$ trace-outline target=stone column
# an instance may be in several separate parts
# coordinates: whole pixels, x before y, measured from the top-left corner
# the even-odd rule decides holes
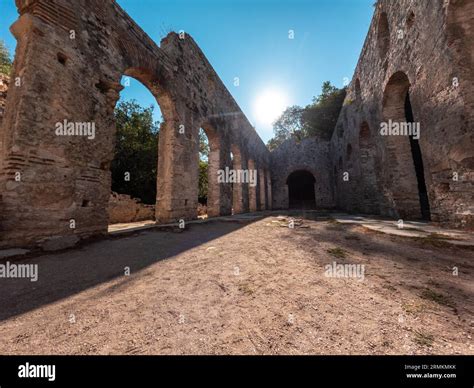
[[[259,210],[263,212],[266,208],[266,189],[265,176],[265,172],[263,168],[258,169],[259,175],[259,179],[258,177],[259,185],[259,193],[260,197]]]
[[[110,164],[113,158],[115,131],[113,109],[119,97],[121,72],[113,65],[99,69],[90,65],[90,56],[84,55],[71,43],[71,39],[59,27],[45,23],[41,19],[25,13],[11,28],[18,42],[12,78],[20,77],[21,86],[11,84],[8,93],[5,114],[0,132],[1,141],[0,204],[0,246],[42,246],[46,249],[60,249],[74,245],[80,238],[107,233],[108,221],[107,208],[111,189]],[[65,121],[73,127],[71,134],[61,130],[66,128]]]
[[[249,186],[248,182],[241,184],[242,188],[242,199],[243,213],[247,213],[250,211],[249,208]],[[249,171],[248,163],[247,159],[243,156],[241,158],[242,163],[242,167],[246,174],[248,175]]]
[[[217,215],[224,216],[232,214],[233,190],[232,184],[229,180],[225,180],[227,181],[218,183],[219,193],[219,214]],[[221,138],[219,152],[220,157],[219,164],[219,170],[224,171],[228,171],[232,168],[231,151],[228,146],[228,143]]]
[[[249,211],[252,212],[256,212],[257,210],[257,185],[253,186],[249,184],[248,186],[249,196]],[[255,167],[255,163],[252,159],[248,159],[248,166],[249,174],[254,174],[255,178],[256,177],[258,173]],[[258,181],[258,179],[255,180]]]
[[[272,204],[272,190],[271,175],[270,171],[267,170],[266,174],[267,192],[267,208],[268,210],[272,210],[273,205]]]
[[[216,135],[208,135],[209,144],[208,173],[208,186],[207,209],[208,217],[216,217],[221,215],[220,203],[221,195],[221,185],[218,181],[218,172],[221,168],[221,158],[220,141]]]
[[[244,213],[243,193],[243,189],[244,183],[242,182],[237,182],[233,184],[233,213],[236,214]],[[236,175],[241,173],[239,171],[243,170],[243,167],[241,153],[237,149],[233,148],[233,169]]]
[[[196,121],[193,117],[193,113],[182,103],[176,105],[173,110],[168,110],[165,119],[160,128],[157,182],[157,192],[156,215],[157,222],[162,223],[175,222],[181,219],[188,220],[197,218],[197,206],[199,171],[199,148]]]
[[[209,142],[208,177],[208,192],[207,209],[209,217],[216,217],[226,215],[231,215],[232,211],[232,183],[226,181],[220,182],[219,177],[221,173],[226,171],[226,166],[229,170],[232,164],[229,150],[223,138],[212,128],[206,125],[204,129],[207,135]]]

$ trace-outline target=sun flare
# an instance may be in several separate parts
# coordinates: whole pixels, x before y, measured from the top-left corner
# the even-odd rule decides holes
[[[283,112],[287,106],[287,99],[284,93],[278,90],[267,90],[257,97],[255,104],[255,115],[257,120],[260,124],[269,125],[273,123]]]

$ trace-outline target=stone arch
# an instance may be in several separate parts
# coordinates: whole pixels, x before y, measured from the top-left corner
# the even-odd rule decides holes
[[[402,72],[397,72],[391,76],[385,88],[382,103],[383,108],[382,112],[384,121],[381,126],[381,134],[385,139],[386,163],[390,164],[389,174],[385,177],[396,209],[399,216],[410,218],[430,218],[429,202],[424,174],[424,168],[421,148],[417,136],[412,136],[407,133],[409,128],[407,124],[414,126],[420,124],[415,122],[414,115],[411,104],[410,91],[410,82],[406,74]]]
[[[107,207],[110,195],[110,164],[113,158],[115,129],[113,110],[119,98],[121,76],[127,75],[137,79],[150,90],[159,104],[164,120],[160,129],[156,218],[160,222],[173,222],[196,217],[198,171],[195,167],[198,153],[197,133],[201,125],[216,144],[212,158],[216,160],[216,169],[230,165],[230,139],[239,138],[245,158],[266,162],[269,154],[267,149],[191,36],[182,39],[172,32],[157,45],[115,1],[79,1],[55,0],[54,10],[44,1],[17,0],[20,16],[11,29],[18,42],[11,76],[20,75],[29,81],[20,88],[12,88],[8,93],[1,127],[0,178],[0,246],[37,246],[58,249],[73,245],[81,239],[107,233],[108,222]],[[93,121],[98,129],[94,143],[77,136],[68,138],[55,135],[54,126],[66,118],[79,123]],[[231,214],[232,194],[227,183],[214,188],[214,215]],[[71,30],[86,32],[72,44],[69,34]],[[11,178],[19,168],[25,178],[20,184]],[[238,128],[229,126],[230,115]],[[70,220],[75,220],[76,229],[70,228]]]
[[[155,220],[155,212],[151,211],[155,209],[159,190],[159,183],[157,178],[158,156],[159,152],[157,139],[154,145],[157,152],[152,161],[150,158],[135,160],[137,159],[127,152],[117,155],[118,150],[124,151],[124,149],[119,147],[119,141],[121,146],[126,145],[117,132],[118,128],[116,121],[116,116],[113,112],[114,127],[112,131],[116,134],[113,139],[112,160],[110,163],[111,179],[111,191],[120,194],[109,197],[111,200],[108,207],[109,224],[127,222],[140,221],[144,219]],[[124,92],[127,88],[135,89],[142,88],[142,93],[145,89],[154,100],[159,109],[153,113],[161,114],[161,109],[156,98],[147,86],[134,77],[124,74],[121,83],[121,88]],[[108,85],[103,82],[99,81],[95,88],[101,89],[107,94]],[[141,136],[135,138],[137,142],[142,144],[150,139],[147,132],[147,139]],[[145,172],[141,179],[139,177],[137,182],[137,172]],[[141,205],[134,205],[136,199],[141,200]],[[120,195],[130,196],[134,201],[128,201],[126,197]],[[127,108],[123,113],[129,117]],[[122,136],[124,135],[127,140],[127,133],[122,132]],[[90,205],[94,200],[86,200]],[[117,103],[113,108],[114,112],[117,107]],[[132,87],[132,79],[136,85]],[[131,102],[125,100],[121,100],[121,102]],[[149,106],[141,106],[145,109]],[[141,131],[141,135],[146,134]]]
[[[386,12],[382,12],[379,16],[377,27],[377,46],[380,58],[385,59],[390,48],[390,29],[389,24],[388,17]]]
[[[176,200],[171,193],[173,186],[177,183],[171,169],[172,139],[180,125],[186,126],[184,120],[181,120],[178,112],[177,107],[168,91],[163,85],[160,79],[160,70],[148,64],[152,61],[142,54],[133,59],[134,65],[127,67],[123,72],[124,76],[131,77],[137,80],[147,88],[155,98],[160,108],[163,120],[160,126],[157,167],[157,196],[155,210],[155,217],[158,222],[167,222],[170,218],[169,210]],[[187,192],[182,201],[184,206],[189,206],[194,200]],[[183,134],[189,139],[193,136],[190,130]]]
[[[162,121],[160,127],[160,140],[157,163],[156,195],[155,216],[163,214],[167,202],[163,200],[162,183],[170,182],[172,177],[168,176],[169,171],[166,166],[168,162],[166,156],[169,155],[169,142],[163,141],[168,137],[168,132],[173,131],[174,123],[177,117],[175,106],[169,94],[161,85],[156,76],[155,72],[152,68],[136,67],[127,67],[120,76],[132,78],[142,84],[153,96],[160,109],[162,116]],[[109,94],[111,88],[117,90],[116,83],[110,83],[101,79],[95,86],[105,95]],[[113,111],[117,102],[114,97],[111,101],[111,109],[107,112],[114,121],[113,133],[115,134],[115,119],[113,116]],[[125,87],[121,86],[117,89],[121,91]],[[117,80],[119,84],[121,80]],[[114,148],[115,142],[112,145]]]
[[[123,75],[134,78],[140,82],[152,93],[161,109],[164,121],[171,120],[176,116],[176,108],[171,96],[167,89],[162,84],[153,69],[148,69],[141,67],[129,67],[124,70]]]
[[[315,175],[307,169],[295,169],[286,177],[286,184],[288,188],[288,204],[289,208],[310,209],[316,208],[316,187],[315,189],[316,180]]]

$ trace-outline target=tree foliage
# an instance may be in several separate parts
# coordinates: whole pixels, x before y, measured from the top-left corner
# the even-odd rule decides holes
[[[303,108],[298,106],[292,106],[287,108],[274,124],[274,136],[267,144],[270,150],[275,149],[288,139],[293,138],[299,141],[304,138],[316,136],[328,141],[332,135],[335,126],[346,95],[346,88],[340,89],[334,87],[329,81],[323,82],[321,94],[313,99],[312,103]]]
[[[156,204],[156,189],[158,150],[159,122],[153,121],[153,106],[146,108],[139,105],[135,100],[119,102],[115,110],[116,128],[116,139],[115,156],[111,166],[112,176],[112,190],[119,193],[131,195],[132,197],[141,199],[143,203]],[[127,173],[129,173],[130,178],[127,182]]]
[[[199,160],[199,192],[198,197],[199,203],[203,204],[207,204],[208,188],[208,161],[203,160]]]
[[[305,136],[303,131],[302,122],[302,116],[304,109],[299,106],[291,106],[286,109],[281,116],[277,119],[273,125],[274,129],[274,136],[267,144],[270,150],[272,150],[276,148],[286,140],[292,137],[297,139],[301,139]]]
[[[199,144],[200,160],[207,160],[209,156],[210,148],[208,138],[204,130],[200,128],[199,133]]]
[[[9,75],[11,71],[12,67],[12,62],[9,51],[5,44],[4,40],[0,40],[0,74]]]
[[[302,115],[302,125],[305,129],[305,134],[307,137],[318,136],[328,141],[331,137],[336,124],[346,96],[346,88],[339,89],[331,85],[329,81],[323,82],[322,92],[319,96],[314,98],[312,103],[306,107]]]
[[[210,148],[208,138],[204,130],[200,128],[199,135],[199,152],[200,156],[199,167],[199,192],[198,197],[199,203],[203,204],[207,204],[208,186],[208,163]]]

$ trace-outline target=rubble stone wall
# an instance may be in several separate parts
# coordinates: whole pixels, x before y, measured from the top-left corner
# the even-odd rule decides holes
[[[128,195],[120,194],[113,192],[110,197],[108,208],[109,220],[109,224],[125,223],[129,223],[148,220],[154,220],[155,214],[155,207],[152,205],[148,205],[141,203],[139,199],[132,198]]]
[[[405,97],[409,93],[414,119],[420,126],[420,146],[432,220],[449,225],[464,227],[474,227],[474,72],[473,68],[474,26],[474,3],[470,1],[414,1],[406,0],[394,1],[383,0],[378,2],[370,29],[331,142],[332,170],[335,174],[336,200],[339,208],[354,212],[376,213],[396,217],[416,219],[421,217],[417,178],[408,136],[381,136],[381,123],[391,120],[398,122],[405,121]],[[349,180],[344,180],[345,173],[349,174]]]
[[[287,180],[290,175],[294,172],[303,170],[311,173],[315,179],[315,201],[317,209],[328,209],[334,207],[334,193],[331,179],[332,175],[330,171],[329,142],[321,140],[317,138],[309,138],[299,142],[295,141],[294,139],[288,140],[275,150],[271,154],[272,183],[273,209],[287,209],[289,206],[289,200]]]

